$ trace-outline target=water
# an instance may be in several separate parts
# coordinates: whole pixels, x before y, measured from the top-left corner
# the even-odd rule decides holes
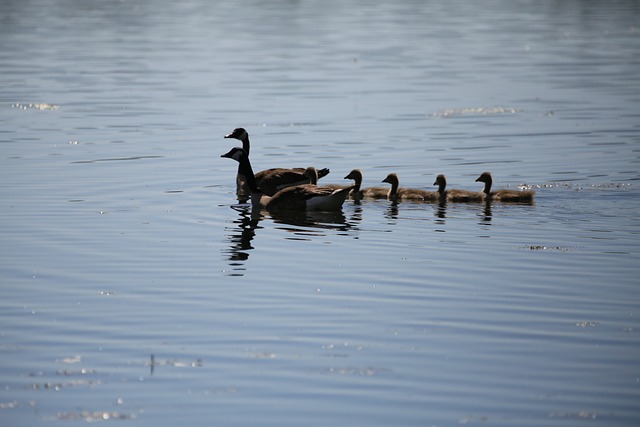
[[[0,61],[0,420],[3,425],[37,425],[100,420],[130,425],[421,425],[637,426],[639,419],[639,245],[640,38],[638,2],[418,2],[244,2],[70,2],[0,2]],[[332,168],[326,182],[338,183],[355,166],[364,171],[364,186],[378,186],[389,171],[399,173],[401,185],[430,189],[437,173],[447,173],[449,187],[481,189],[475,178],[486,169],[493,172],[496,187],[517,188],[523,185],[537,190],[535,205],[417,204],[380,201],[347,202],[341,213],[286,216],[256,215],[234,200],[235,162],[220,158],[234,143],[221,137],[238,125],[249,129],[254,168],[313,165]]]

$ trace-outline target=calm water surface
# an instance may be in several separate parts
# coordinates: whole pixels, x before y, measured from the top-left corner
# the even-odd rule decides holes
[[[454,425],[637,426],[640,421],[640,188],[640,7],[637,2],[546,1],[434,2],[409,1],[378,5],[356,0],[320,2],[91,1],[21,2],[0,2],[0,422],[4,426],[52,425],[96,421],[127,425],[307,425],[450,426]],[[275,217],[235,202],[235,162],[218,157],[235,144],[222,136],[239,125],[250,131],[254,168],[313,165],[332,168],[325,182],[338,183],[354,167],[364,170],[364,186],[378,186],[389,171],[399,173],[401,185],[430,189],[437,173],[446,173],[450,187],[481,189],[475,178],[486,169],[493,172],[496,187],[535,189],[535,205],[432,204],[348,201],[341,212]]]

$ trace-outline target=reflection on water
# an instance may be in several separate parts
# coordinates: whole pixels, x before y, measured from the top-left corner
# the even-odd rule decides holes
[[[411,207],[411,209],[433,209],[434,223],[442,225],[446,224],[447,210],[451,203],[443,200],[436,203],[417,201],[390,201],[387,209],[385,212],[385,218],[397,220],[403,206],[406,207]],[[485,215],[491,217],[491,207],[490,203],[464,203],[453,203],[454,205],[465,206],[470,209],[475,209],[479,206],[483,206]]]
[[[232,221],[232,226],[226,226],[227,236],[229,243],[229,247],[223,247],[222,251],[229,260],[229,265],[232,270],[228,275],[237,276],[242,276],[245,269],[244,263],[249,257],[248,251],[253,249],[252,242],[256,233],[256,229],[259,229],[259,223],[261,219],[261,215],[259,211],[251,209],[251,205],[238,205],[231,208],[238,213],[237,218]]]
[[[480,219],[479,224],[484,225],[489,225],[491,224],[492,216],[492,205],[490,201],[486,201],[488,202],[485,202],[483,211],[478,215]]]
[[[260,225],[261,221],[271,221],[274,229],[286,232],[282,239],[296,241],[309,241],[332,233],[358,239],[364,212],[368,210],[377,211],[383,206],[382,214],[390,231],[399,224],[398,220],[411,218],[407,213],[433,210],[433,223],[436,227],[435,231],[446,232],[444,227],[447,223],[448,211],[456,207],[456,212],[474,212],[479,226],[491,226],[494,214],[492,202],[474,203],[454,203],[443,201],[436,203],[413,201],[389,201],[385,200],[367,201],[356,200],[349,201],[348,216],[343,210],[337,211],[289,211],[269,212],[260,208],[255,208],[250,204],[231,205],[231,209],[238,214],[225,228],[228,244],[222,250],[223,257],[226,258],[231,269],[226,275],[243,276],[247,269],[247,263],[250,255],[249,251],[256,249],[253,244],[254,239],[259,230],[265,227]],[[506,209],[514,209],[530,207],[532,203],[499,203]]]
[[[239,204],[230,207],[239,214],[232,222],[230,226],[225,227],[229,243],[228,247],[222,249],[223,254],[228,260],[232,271],[227,275],[242,276],[246,270],[246,263],[249,258],[249,251],[254,249],[252,242],[256,236],[256,231],[262,228],[259,224],[262,220],[270,220],[275,224],[275,228],[291,234],[284,239],[291,240],[309,240],[315,237],[323,236],[330,232],[334,232],[338,235],[357,236],[358,225],[362,219],[362,208],[357,205],[347,218],[342,210],[338,211],[292,211],[268,212],[259,208],[255,208],[248,204]]]
[[[442,200],[439,204],[436,210],[435,215],[436,219],[435,220],[435,224],[440,225],[444,225],[446,222],[446,212],[447,204],[446,200]]]
[[[136,418],[136,425],[161,427],[179,424],[260,425],[340,424],[351,425],[503,425],[572,426],[588,421],[594,425],[638,425],[638,303],[640,112],[638,106],[640,33],[640,2],[551,1],[433,2],[420,1],[254,2],[241,8],[236,1],[68,1],[4,1],[0,7],[0,238],[0,383],[0,425],[39,425],[55,419],[92,421]],[[474,180],[482,170],[494,170],[500,187],[512,188],[527,181],[541,186],[536,206],[373,201],[347,202],[340,213],[270,214],[235,202],[231,193],[236,166],[216,157],[229,146],[217,138],[239,124],[256,134],[252,155],[258,168],[316,165],[332,168],[336,182],[355,166],[365,172],[364,187],[377,186],[390,170],[402,174],[404,186],[428,186],[436,172],[447,173],[453,186],[479,191]]]
[[[295,234],[296,237],[288,237],[297,240],[303,239],[302,236],[321,236],[325,235],[327,230],[331,230],[348,233],[354,226],[346,217],[341,209],[340,211],[300,211],[290,211],[274,212],[270,214],[271,219],[280,226],[276,228]]]

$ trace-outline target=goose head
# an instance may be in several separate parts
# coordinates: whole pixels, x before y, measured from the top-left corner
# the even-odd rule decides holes
[[[349,179],[353,180],[358,184],[362,182],[363,177],[362,172],[358,169],[353,169],[348,175],[343,178],[345,179]]]
[[[238,162],[240,162],[243,160],[248,158],[248,156],[246,152],[243,148],[238,147],[234,147],[228,152],[220,156],[220,157],[233,159],[234,160]]]
[[[446,179],[445,175],[441,174],[439,174],[436,178],[436,179],[433,185],[437,185],[438,187],[438,192],[441,193],[445,191],[446,185]]]
[[[391,188],[387,194],[387,199],[396,201],[398,189],[399,183],[399,179],[397,174],[395,173],[391,173],[387,175],[387,176],[382,182],[391,184]]]
[[[231,138],[236,139],[242,142],[244,150],[249,154],[250,149],[249,136],[247,131],[243,128],[235,128],[231,133],[224,136],[224,138]]]
[[[393,186],[397,186],[399,183],[399,179],[397,174],[395,173],[391,173],[387,175],[387,177],[381,182],[390,184]]]
[[[254,193],[262,193],[258,186],[252,167],[249,158],[248,153],[242,148],[238,147],[234,147],[228,152],[222,155],[220,157],[233,159],[239,163],[238,169],[238,173],[243,175],[252,194],[252,198]]]
[[[232,132],[224,136],[224,138],[231,138],[236,139],[242,141],[248,137],[248,135],[247,131],[243,128],[235,128]]]
[[[492,183],[492,177],[490,172],[483,172],[475,181],[475,182]]]
[[[478,182],[482,182],[485,184],[484,187],[483,192],[489,194],[492,184],[492,177],[490,172],[484,172],[474,181]]]

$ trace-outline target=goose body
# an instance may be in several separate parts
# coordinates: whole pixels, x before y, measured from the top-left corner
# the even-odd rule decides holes
[[[272,196],[265,195],[258,186],[246,151],[242,148],[236,147],[221,156],[235,160],[239,163],[239,170],[246,178],[251,194],[251,201],[254,206],[261,206],[269,210],[335,210],[340,209],[353,187],[336,190],[311,184],[304,184],[285,188],[277,192]],[[307,177],[312,176],[309,180],[313,180],[313,174],[318,172],[314,168],[308,168],[304,171]]]
[[[279,191],[287,187],[311,183],[309,178],[304,175],[305,168],[271,168],[255,173],[255,179],[258,186],[263,193],[269,196],[273,196]],[[224,137],[229,138],[236,139],[242,142],[244,149],[248,157],[250,150],[250,144],[248,132],[243,128],[236,128],[232,132]],[[237,195],[249,195],[251,192],[246,177],[242,172],[239,165],[236,178],[237,190]],[[330,170],[325,168],[317,171],[319,178],[326,176]]]
[[[531,203],[533,203],[535,191],[529,190],[522,191],[501,189],[501,190],[491,191],[492,183],[492,177],[490,172],[483,172],[475,181],[484,183],[483,193],[485,193],[488,200],[499,202]]]
[[[435,185],[437,185],[441,200],[445,200],[451,202],[483,202],[485,199],[485,194],[481,192],[476,192],[465,190],[454,189],[446,190],[446,179],[445,175],[441,174],[436,177]]]
[[[394,201],[409,200],[418,201],[437,202],[440,198],[440,194],[436,192],[427,191],[419,189],[407,188],[400,188],[398,175],[395,173],[390,173],[382,182],[391,184],[391,188],[387,194],[387,199]]]
[[[313,184],[305,184],[297,186],[285,188],[277,193],[267,201],[263,206],[269,210],[313,210],[328,211],[340,209],[351,191],[351,187],[336,190],[329,187],[320,187]]]
[[[361,170],[357,169],[353,169],[344,179],[349,179],[354,180],[355,185],[350,194],[351,199],[361,199],[366,198],[383,199],[387,198],[389,190],[385,188],[376,187],[372,187],[361,189],[363,177]]]

